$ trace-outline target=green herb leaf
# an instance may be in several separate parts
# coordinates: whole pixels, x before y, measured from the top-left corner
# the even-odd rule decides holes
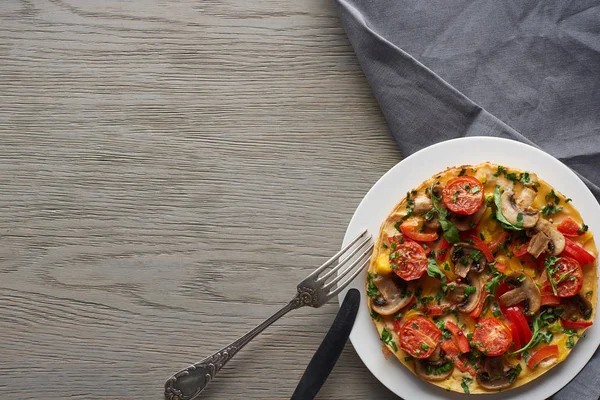
[[[553,188],[545,197],[545,200],[548,201],[553,201],[556,205],[560,204],[561,199],[557,196]]]
[[[386,344],[392,347],[395,353],[398,349],[396,344],[394,340],[393,339],[393,335],[385,328],[383,328],[381,336],[381,341]]]
[[[379,296],[380,294],[378,288],[374,285],[373,281],[374,275],[370,272],[367,273],[368,277],[367,294],[370,297],[374,298]]]
[[[440,270],[435,260],[435,259],[430,258],[429,260],[428,258],[428,265],[427,272],[428,276],[432,277],[433,278],[439,279],[441,283],[441,287],[443,291],[447,291],[447,278],[445,274]]]
[[[466,394],[470,394],[469,387],[469,386],[473,381],[473,379],[467,377],[463,377],[462,379],[461,386]]]

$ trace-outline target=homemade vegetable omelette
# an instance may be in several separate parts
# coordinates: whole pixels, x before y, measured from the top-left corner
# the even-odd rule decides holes
[[[515,388],[535,379],[565,359],[594,319],[597,301],[597,252],[592,234],[569,199],[532,173],[489,163],[474,166],[453,167],[427,180],[406,195],[383,223],[369,268],[367,286],[368,306],[381,339],[386,357],[391,353],[419,377],[448,390],[467,393],[485,393]]]

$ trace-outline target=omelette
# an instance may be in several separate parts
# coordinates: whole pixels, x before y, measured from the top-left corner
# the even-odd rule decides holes
[[[510,390],[534,380],[564,360],[594,321],[597,301],[597,251],[592,234],[569,198],[554,189],[531,171],[523,171],[489,163],[452,167],[428,179],[401,199],[383,223],[375,245],[367,276],[367,302],[386,358],[392,354],[418,377],[447,390],[464,393],[486,393]]]

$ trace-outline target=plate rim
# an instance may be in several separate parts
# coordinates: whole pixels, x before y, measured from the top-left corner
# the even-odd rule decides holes
[[[472,136],[452,139],[434,144],[418,151],[399,161],[377,180],[359,203],[346,229],[342,247],[363,230],[364,226],[357,226],[357,222],[370,204],[376,192],[381,191],[384,184],[401,170],[412,163],[435,152],[450,150],[457,146],[469,146],[493,148],[513,147],[517,153],[522,152],[531,154],[539,160],[546,160],[560,171],[560,175],[565,175],[574,180],[567,185],[577,187],[574,194],[570,188],[569,197],[573,198],[578,210],[593,232],[600,232],[600,205],[590,190],[576,173],[559,160],[540,149],[531,145],[510,139],[485,136]],[[507,399],[526,397],[530,399],[546,399],[566,386],[587,364],[600,344],[600,328],[595,323],[586,333],[586,337],[579,342],[564,361],[533,381],[509,391],[485,394],[472,394],[468,398]],[[380,356],[378,361],[366,354],[363,344],[364,337],[358,337],[360,329],[356,323],[350,335],[350,339],[361,361],[377,379],[393,393],[400,396],[399,388],[405,400],[435,398],[441,397],[463,399],[468,395],[456,392],[450,392],[419,379],[394,357],[384,361],[381,351],[375,353]],[[408,381],[414,385],[395,387],[387,377],[382,378],[381,364],[386,364],[392,362],[397,367],[401,367]],[[435,160],[434,165],[446,165],[441,167],[436,166],[431,174],[425,172],[416,180],[420,182],[449,167],[470,164],[478,164],[487,160],[476,159],[468,155],[462,155],[463,161],[455,161]],[[346,293],[352,287],[359,289],[362,295],[357,320],[367,312],[364,281],[366,274],[366,270],[338,295],[340,305]],[[561,192],[566,194],[554,180],[545,175],[547,168],[543,171],[533,168],[528,168]],[[386,210],[383,219],[377,222],[376,230],[368,228],[375,238],[378,234],[381,224],[392,208],[402,198],[394,196],[392,205]],[[498,163],[506,155],[492,151],[491,159],[486,155],[490,162]],[[399,193],[404,193],[419,184],[411,184],[409,178],[409,183],[402,184]],[[379,339],[375,333],[372,322],[368,320],[371,334],[380,346]],[[526,169],[514,163],[504,163],[520,169]],[[461,156],[453,156],[448,159],[460,159]],[[597,280],[600,288],[600,273]]]

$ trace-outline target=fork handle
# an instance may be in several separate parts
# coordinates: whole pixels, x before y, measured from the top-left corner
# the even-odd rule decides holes
[[[308,291],[304,291],[299,290],[295,297],[286,305],[259,325],[240,338],[215,353],[196,363],[180,371],[169,378],[165,384],[165,399],[170,400],[193,400],[202,392],[217,373],[231,358],[249,342],[269,326],[290,311],[308,305],[313,305],[315,301],[314,294]]]

